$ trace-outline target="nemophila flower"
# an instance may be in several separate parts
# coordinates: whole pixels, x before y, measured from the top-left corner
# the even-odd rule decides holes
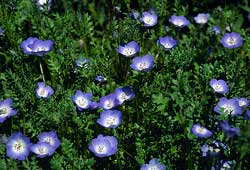
[[[239,136],[240,136],[240,129],[238,128],[231,127],[227,121],[223,121],[225,122],[221,122],[220,124],[223,131],[228,137]]]
[[[117,99],[115,94],[113,93],[110,94],[106,96],[102,96],[100,99],[99,106],[104,109],[111,109],[115,107],[119,104],[119,101]]]
[[[102,112],[101,111],[100,117],[97,121],[97,123],[106,128],[115,128],[119,126],[121,124],[122,120],[122,113],[120,111],[116,110],[106,110]]]
[[[91,61],[89,59],[85,58],[80,58],[76,60],[75,63],[77,67],[80,67],[86,69],[89,67]]]
[[[35,92],[36,90],[36,97],[39,98],[46,98],[46,99],[51,96],[54,92],[54,90],[49,86],[44,84],[46,83],[43,82],[38,82],[37,85]]]
[[[99,104],[96,102],[91,102],[90,107],[91,109],[95,109],[99,108]]]
[[[31,146],[30,140],[29,138],[25,136],[20,132],[15,132],[17,133],[13,133],[9,138],[7,143],[6,144],[6,153],[8,157],[18,160],[24,160],[28,157],[30,150],[30,144]]]
[[[78,110],[81,111],[84,109],[89,109],[91,105],[92,101],[91,102],[92,98],[92,94],[90,93],[84,93],[80,90],[77,90],[74,96],[72,96],[73,103],[74,102],[77,106]]]
[[[202,156],[205,157],[217,157],[221,156],[221,153],[224,153],[222,152],[229,149],[228,146],[220,142],[215,140],[215,141],[212,142],[212,144],[205,144],[201,146]]]
[[[157,158],[154,158],[150,160],[149,163],[150,164],[145,164],[141,166],[140,170],[166,170],[166,166],[165,165],[160,163]]]
[[[243,40],[239,33],[233,32],[231,33],[225,33],[221,40],[221,45],[222,43],[223,47],[231,49],[234,48],[240,47],[242,45],[243,41]]]
[[[41,142],[46,142],[50,144],[54,149],[55,151],[60,145],[60,140],[58,138],[56,133],[52,131],[48,132],[44,132],[40,133],[38,137],[40,143]]]
[[[250,100],[249,100],[246,98],[235,98],[238,102],[240,107],[245,107],[249,106],[250,102]]]
[[[119,53],[127,57],[131,57],[133,56],[140,51],[140,47],[139,47],[138,43],[134,42],[136,41],[133,41],[129,42],[130,43],[124,45],[124,46],[119,45],[118,50],[117,48],[118,53]]]
[[[177,45],[177,41],[173,39],[173,38],[169,36],[164,36],[166,37],[160,37],[158,41],[157,42],[161,45],[167,50],[168,50],[176,46]]]
[[[150,55],[146,55],[142,57],[139,57],[141,56],[136,57],[132,60],[132,64],[130,66],[132,69],[140,71],[149,71],[154,65],[154,58]]]
[[[107,81],[107,78],[102,75],[98,74],[100,75],[98,75],[95,77],[95,81],[99,83],[103,83]]]
[[[228,92],[229,89],[227,84],[224,80],[220,80],[212,79],[210,81],[210,85],[216,93],[224,94]]]
[[[194,19],[197,24],[203,24],[207,23],[210,17],[210,14],[206,13],[202,13],[198,14],[195,18],[194,16]]]
[[[130,17],[133,19],[137,20],[138,19],[140,15],[138,11],[134,11],[134,10],[130,13]]]
[[[36,0],[36,5],[38,6],[39,10],[44,11],[42,10],[48,9],[46,10],[50,10],[52,4],[52,0]]]
[[[181,28],[186,26],[190,24],[190,21],[185,18],[184,16],[180,16],[172,15],[169,20],[169,22],[178,27],[182,27]]]
[[[97,136],[97,138],[92,139],[91,144],[89,146],[89,150],[95,154],[95,156],[100,157],[104,157],[113,155],[117,152],[118,148],[117,147],[118,143],[117,139],[113,136],[104,136],[101,134]]]
[[[211,136],[212,136],[212,132],[206,128],[198,124],[194,124],[192,127],[192,133],[197,136],[203,138],[207,138]]]
[[[13,100],[9,98],[6,99],[2,101],[0,101],[0,123],[2,123],[9,117],[13,116],[17,114],[17,111],[12,108],[13,102]]]
[[[116,98],[118,101],[120,105],[124,102],[128,100],[132,100],[130,99],[134,98],[135,95],[133,90],[130,86],[126,86],[121,88],[116,88],[115,92],[114,92],[116,96]]]
[[[153,12],[143,12],[140,21],[143,22],[145,27],[151,27],[157,24],[158,20],[158,16]]]
[[[242,109],[239,105],[238,101],[234,98],[233,99],[229,99],[222,97],[214,108],[214,110],[216,113],[223,114],[234,115],[238,115],[242,114]]]
[[[34,41],[38,40],[38,38],[34,37],[29,37],[29,38],[23,41],[22,40],[21,47],[22,49],[24,54],[28,54],[29,55],[33,54],[32,49],[31,50],[30,45],[34,43]]]
[[[246,110],[245,117],[246,120],[250,120],[250,110]]]
[[[36,144],[31,145],[30,150],[34,153],[35,153],[37,157],[42,158],[46,157],[47,156],[51,156],[54,152],[55,150],[53,146],[52,146],[47,142],[39,142]]]
[[[216,34],[220,34],[221,33],[221,29],[217,26],[213,26],[212,31]]]

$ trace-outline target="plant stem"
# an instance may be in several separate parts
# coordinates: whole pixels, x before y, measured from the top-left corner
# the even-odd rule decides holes
[[[41,73],[42,75],[43,81],[45,84],[45,81],[46,83],[45,78],[42,65],[41,60],[39,60],[39,64]]]

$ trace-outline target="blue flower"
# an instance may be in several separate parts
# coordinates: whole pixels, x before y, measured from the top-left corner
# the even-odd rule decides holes
[[[189,25],[190,23],[191,22],[184,17],[185,16],[180,16],[172,15],[169,20],[169,22],[178,27],[182,27],[181,28]]]
[[[167,50],[168,50],[176,46],[177,45],[177,41],[173,39],[173,38],[169,36],[164,36],[166,37],[160,37],[158,41],[157,42],[161,45]]]
[[[49,131],[51,132],[44,132],[40,133],[38,137],[40,143],[41,142],[45,142],[51,145],[55,151],[60,145],[60,141],[57,136],[57,134],[53,131]]]
[[[132,69],[140,71],[149,71],[154,65],[154,58],[150,55],[146,55],[142,57],[138,56],[140,57],[136,57],[132,60],[132,64],[130,66]]]
[[[83,93],[82,91],[78,90],[77,90],[74,96],[72,96],[73,103],[74,102],[77,106],[78,110],[81,111],[84,109],[89,109],[91,106],[92,100],[91,102],[92,98],[92,94],[90,93]]]
[[[97,136],[97,138],[92,139],[91,144],[89,146],[89,150],[95,154],[95,156],[100,157],[105,157],[113,155],[117,152],[118,148],[117,147],[118,143],[117,139],[113,136],[104,136],[101,134]]]
[[[227,93],[229,89],[228,86],[224,80],[220,80],[212,79],[210,81],[210,86],[212,87],[214,91],[218,93],[223,94]]]
[[[2,101],[0,101],[0,123],[2,123],[9,117],[13,116],[17,114],[17,111],[12,108],[13,100],[9,98],[6,99]]]
[[[138,43],[134,42],[136,41],[133,41],[129,42],[130,43],[124,45],[124,46],[119,45],[118,50],[117,48],[118,53],[119,53],[127,57],[131,57],[133,56],[140,51],[140,47],[139,47]]]
[[[141,166],[140,170],[166,170],[166,166],[163,164],[159,163],[158,159],[156,158],[154,158],[150,160],[149,163],[150,164],[145,164]]]
[[[6,145],[6,153],[8,157],[18,160],[24,160],[28,157],[30,150],[30,144],[31,146],[30,140],[29,138],[25,136],[20,132],[15,132],[17,133],[14,133],[10,136]]]
[[[240,136],[240,129],[239,128],[235,128],[231,127],[227,121],[223,121],[225,122],[221,122],[220,125],[223,131],[228,137],[239,136]]]
[[[49,86],[44,84],[46,83],[43,82],[38,82],[37,85],[35,92],[36,90],[36,97],[39,98],[46,98],[46,99],[51,96],[54,92],[54,90]]]
[[[214,108],[214,110],[216,113],[223,114],[234,115],[232,116],[237,115],[243,114],[242,113],[242,109],[239,105],[238,101],[234,98],[233,99],[229,99],[222,97]]]
[[[192,127],[192,133],[197,136],[203,138],[207,138],[211,136],[212,136],[212,132],[206,128],[198,124],[194,124]]]
[[[197,24],[203,24],[207,23],[210,17],[210,14],[206,13],[202,13],[198,14],[195,18],[194,16],[194,19]]]
[[[221,29],[217,26],[213,26],[212,31],[216,34],[220,34],[221,33]]]
[[[249,100],[246,98],[235,98],[238,102],[240,107],[245,107],[249,106],[250,102],[250,100]]]
[[[45,156],[50,156],[54,153],[55,149],[53,146],[52,146],[47,142],[39,142],[36,144],[31,145],[30,150],[34,153],[35,153],[37,157],[42,158],[47,157]]]
[[[102,112],[101,111],[100,117],[97,121],[97,123],[106,128],[115,128],[119,126],[121,124],[122,120],[122,113],[120,111],[116,110],[106,110]]]
[[[99,83],[103,83],[107,81],[107,78],[102,75],[98,75],[95,77],[95,81]]]
[[[231,33],[225,33],[221,40],[221,44],[226,48],[232,49],[235,48],[242,46],[243,40],[239,33],[233,32]]]
[[[100,99],[99,106],[104,109],[111,109],[115,107],[119,104],[119,101],[117,99],[115,94],[113,93],[110,94],[106,96],[102,96]]]
[[[143,12],[142,15],[142,19],[141,17],[140,21],[143,22],[145,27],[151,27],[157,24],[158,20],[158,16],[153,12]]]
[[[130,99],[134,98],[135,95],[133,90],[130,86],[126,86],[121,88],[116,88],[115,92],[114,92],[116,96],[117,101],[118,100],[120,106],[123,102],[124,102],[128,100],[132,100]]]

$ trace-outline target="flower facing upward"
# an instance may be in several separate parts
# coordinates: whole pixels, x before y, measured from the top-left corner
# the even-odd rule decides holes
[[[198,24],[203,24],[207,23],[210,17],[210,14],[201,13],[199,14],[195,17],[194,18],[195,22]]]
[[[100,115],[100,117],[97,121],[97,123],[106,128],[115,128],[121,124],[122,120],[122,113],[120,111],[116,110],[107,110],[103,111]]]
[[[99,106],[104,109],[111,109],[115,107],[119,104],[117,98],[116,100],[116,95],[113,93],[110,94],[106,96],[102,96],[100,99]]]
[[[51,145],[54,149],[55,151],[60,145],[60,140],[58,138],[56,133],[52,131],[48,132],[44,132],[40,133],[38,137],[40,143],[41,142],[45,142]]]
[[[132,60],[132,64],[130,66],[132,69],[140,71],[147,71],[151,69],[154,65],[154,58],[150,55],[146,55],[142,57],[138,56],[140,57],[136,57]]]
[[[212,136],[212,132],[204,127],[198,124],[194,124],[192,128],[192,133],[197,136],[203,138],[208,138],[208,137]]]
[[[166,166],[163,164],[159,163],[158,159],[156,158],[154,158],[150,160],[149,163],[150,164],[145,164],[141,166],[140,170],[166,170]]]
[[[169,20],[169,22],[178,27],[182,27],[181,28],[186,26],[190,24],[190,21],[185,18],[184,16],[180,16],[172,15]]]
[[[236,135],[236,136],[240,136],[240,129],[239,128],[235,128],[231,127],[227,121],[223,121],[225,122],[221,122],[220,125],[223,131],[228,137],[232,137]]]
[[[234,98],[233,99],[229,99],[222,97],[214,108],[214,111],[217,113],[221,114],[236,115],[242,114],[242,109],[239,105],[238,101]]]
[[[163,46],[166,50],[168,50],[176,46],[177,45],[177,41],[173,39],[173,38],[169,36],[164,36],[166,37],[160,37],[158,41],[159,44]]]
[[[141,17],[140,21],[143,22],[145,27],[151,27],[157,24],[158,20],[158,16],[153,12],[143,12],[142,15],[142,19]]]
[[[249,106],[250,102],[250,100],[249,100],[246,98],[235,98],[238,102],[240,107],[245,107]]]
[[[133,90],[130,86],[126,86],[121,88],[116,88],[115,92],[114,92],[116,96],[117,101],[118,100],[120,106],[123,102],[124,102],[128,100],[130,100],[135,97]]]
[[[44,142],[38,142],[37,144],[33,144],[30,148],[31,151],[36,154],[37,157],[42,158],[46,157],[47,156],[51,156],[54,152],[55,151],[54,147],[49,144],[50,143]]]
[[[49,40],[45,40],[45,41],[37,39],[39,38],[33,37],[29,37],[29,38],[23,41],[22,40],[21,47],[23,50],[24,54],[40,56],[42,56],[46,54],[50,51],[52,50],[53,46],[53,41]]]
[[[225,33],[221,40],[221,44],[226,48],[233,49],[231,48],[236,48],[241,46],[243,42],[243,40],[239,33],[233,32],[231,33]]]
[[[220,80],[212,79],[210,81],[210,86],[212,87],[214,91],[218,93],[223,94],[227,93],[229,89],[228,86],[224,80]]]
[[[131,57],[140,51],[140,47],[139,47],[138,43],[134,42],[136,41],[133,41],[129,42],[130,43],[124,45],[124,46],[119,45],[118,50],[117,48],[118,53],[119,53],[127,57]]]
[[[37,83],[36,92],[36,97],[39,98],[46,98],[46,99],[51,96],[54,92],[54,91],[50,86],[46,86],[44,82],[39,82]]]
[[[77,106],[78,110],[81,111],[84,109],[86,109],[90,108],[92,101],[91,102],[92,98],[92,94],[90,93],[83,93],[82,91],[78,90],[77,90],[74,96],[72,96],[73,103],[74,102]]]
[[[45,9],[50,10],[52,4],[52,0],[36,0],[36,5],[38,6],[39,10],[43,11]]]
[[[2,101],[0,101],[0,123],[2,123],[9,117],[13,116],[17,114],[17,111],[12,108],[13,101],[11,100],[13,99],[8,98]]]
[[[28,157],[30,150],[30,144],[31,146],[30,140],[29,138],[25,136],[20,132],[16,132],[10,136],[6,145],[6,153],[8,157],[18,160],[24,160]]]
[[[104,136],[101,134],[97,136],[97,138],[92,139],[91,143],[88,148],[90,148],[88,149],[96,155],[94,156],[100,157],[104,157],[113,155],[117,152],[118,148],[117,147],[118,143],[117,139],[113,136]]]

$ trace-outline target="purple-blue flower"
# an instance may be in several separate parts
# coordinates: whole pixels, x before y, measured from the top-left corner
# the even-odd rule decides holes
[[[34,37],[29,37],[29,38],[23,41],[22,40],[21,47],[22,49],[24,54],[32,55],[33,53],[32,48],[31,50],[30,45],[34,43],[34,41],[38,40],[38,38]]]
[[[30,150],[34,153],[35,153],[37,157],[42,158],[47,157],[45,156],[50,156],[54,153],[55,149],[53,146],[52,146],[47,142],[39,142],[36,144],[31,145]]]
[[[145,164],[141,166],[140,170],[166,170],[166,166],[165,165],[160,163],[157,158],[154,158],[150,160],[149,163],[150,164]]]
[[[36,97],[39,98],[46,98],[46,99],[51,96],[54,92],[54,90],[49,86],[44,84],[46,83],[43,82],[38,82],[37,85],[35,92],[36,90]]]
[[[197,136],[203,138],[207,138],[211,136],[212,136],[212,132],[206,128],[198,124],[194,124],[192,127],[192,133]]]
[[[13,102],[13,100],[9,98],[6,99],[2,101],[0,101],[0,123],[2,123],[9,117],[13,116],[17,114],[17,111],[12,108]]]
[[[133,90],[130,86],[126,86],[121,88],[116,88],[115,92],[114,92],[116,96],[117,101],[118,100],[120,106],[123,102],[124,102],[128,100],[132,100],[130,99],[134,98],[135,95]]]
[[[242,46],[243,40],[239,33],[233,32],[231,33],[225,33],[221,40],[221,44],[226,48],[233,49],[231,48],[236,48]]]
[[[228,99],[224,97],[222,97],[214,108],[214,110],[216,113],[223,114],[234,115],[232,116],[237,115],[243,114],[242,113],[242,109],[239,105],[238,101],[234,98],[232,99]]]
[[[210,14],[206,13],[202,13],[198,14],[195,18],[194,16],[194,19],[197,24],[203,24],[207,23],[210,17]]]
[[[250,110],[246,110],[245,117],[246,120],[250,120]]]
[[[180,16],[172,15],[169,20],[169,22],[178,27],[182,27],[181,28],[186,26],[190,24],[190,21],[185,18],[184,16]]]
[[[3,31],[4,32],[1,26],[0,29],[0,36],[3,35]]]
[[[95,156],[100,157],[104,157],[113,155],[117,152],[118,148],[117,147],[118,143],[117,139],[113,136],[104,136],[101,134],[97,136],[97,138],[92,139],[91,144],[89,146],[89,150],[95,154]]]
[[[81,111],[84,109],[89,109],[91,106],[92,100],[91,102],[92,98],[92,94],[90,93],[84,93],[80,90],[77,90],[74,96],[72,96],[73,103],[74,102],[77,106],[78,110]]]
[[[168,50],[176,46],[177,45],[177,41],[175,40],[170,36],[166,36],[164,37],[160,37],[158,41],[159,44],[163,46],[166,50]]]
[[[235,98],[238,102],[240,107],[245,107],[249,106],[250,102],[250,100],[249,100],[246,98]]]
[[[221,33],[221,29],[217,26],[213,26],[212,31],[216,34],[220,34]]]
[[[127,57],[131,57],[133,56],[140,51],[140,47],[139,47],[138,43],[134,42],[136,41],[133,41],[129,42],[130,43],[124,45],[124,46],[119,45],[118,50],[117,48],[118,53],[119,53]]]
[[[132,61],[132,64],[130,66],[132,69],[140,71],[149,71],[154,65],[154,60],[153,56],[152,56],[148,54],[142,57],[139,56],[134,58]]]
[[[104,109],[111,109],[115,107],[119,104],[119,101],[117,99],[115,94],[114,93],[110,93],[112,94],[108,94],[107,96],[102,96],[100,99],[99,106]]]
[[[158,20],[158,16],[153,12],[144,12],[143,11],[142,16],[140,19],[141,22],[143,22],[145,27],[151,27],[157,24]]]
[[[228,92],[229,89],[227,84],[224,80],[220,80],[212,79],[210,81],[210,85],[216,93],[224,94]]]
[[[77,67],[81,67],[85,69],[87,69],[88,68],[90,63],[91,63],[91,60],[90,60],[86,58],[82,58],[82,57],[78,59],[75,61]]]
[[[95,81],[99,83],[103,83],[107,81],[107,78],[102,75],[98,74],[100,75],[98,75],[95,77]]]
[[[60,145],[60,139],[59,141],[57,134],[53,131],[49,131],[51,132],[44,132],[40,133],[38,137],[40,143],[41,142],[45,142],[51,145],[54,149],[55,151]]]
[[[31,146],[30,140],[29,138],[25,136],[20,132],[15,132],[17,133],[13,133],[9,138],[7,143],[6,144],[6,155],[11,158],[18,160],[24,160],[28,157],[30,150],[30,144]]]
[[[101,111],[100,117],[97,121],[97,123],[106,128],[115,128],[119,126],[122,122],[122,113],[120,111],[116,110],[106,110],[102,112]]]
[[[225,122],[221,122],[220,125],[222,129],[222,130],[228,137],[239,136],[240,136],[240,129],[238,128],[231,127],[227,121],[223,121]]]

